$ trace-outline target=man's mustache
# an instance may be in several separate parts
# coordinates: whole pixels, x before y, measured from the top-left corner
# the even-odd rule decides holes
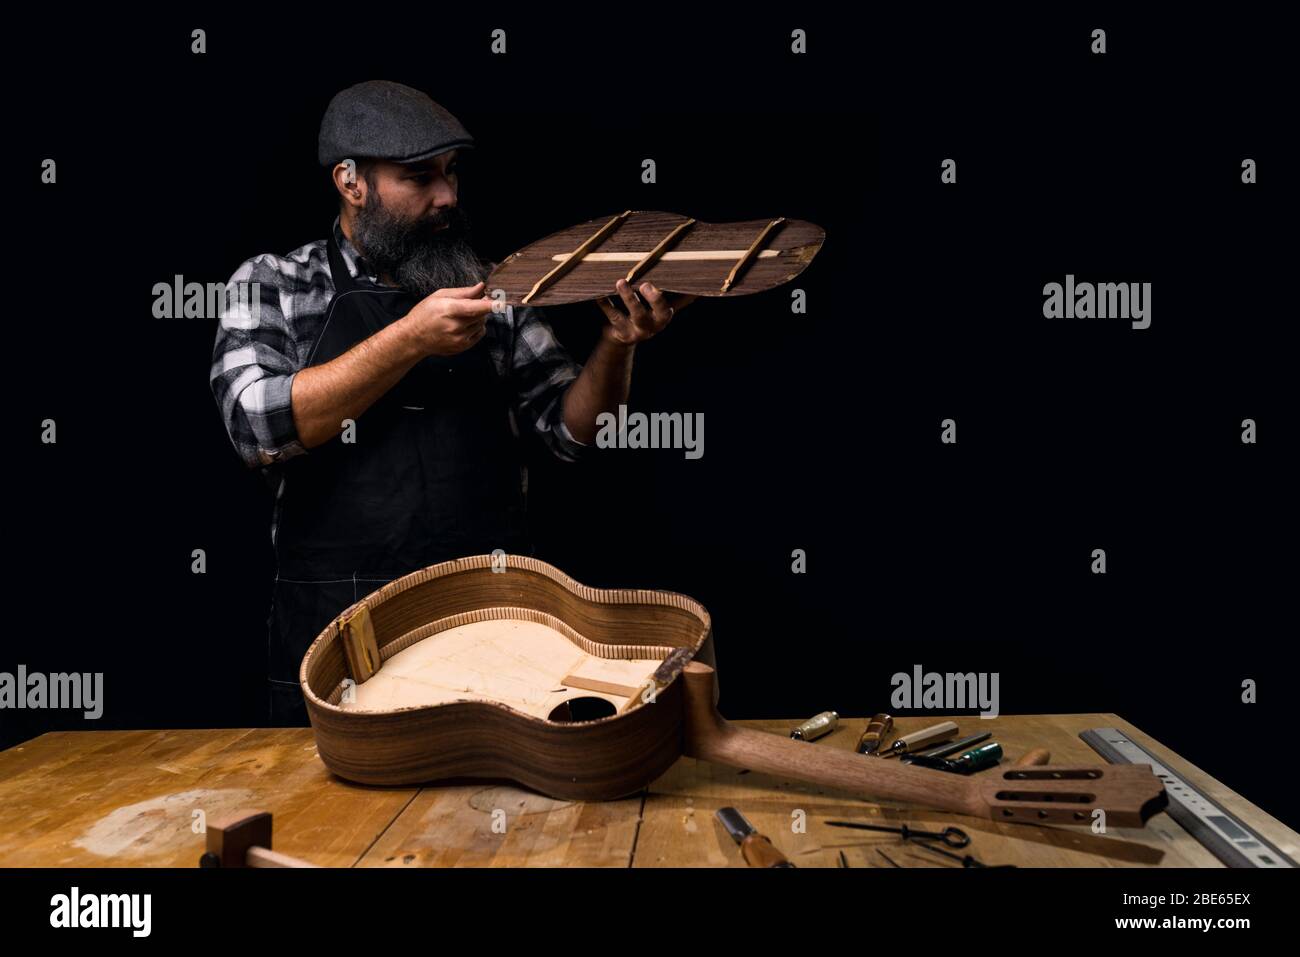
[[[446,236],[461,235],[465,234],[466,220],[465,214],[457,207],[448,207],[437,210],[432,214],[414,225],[412,231],[418,233],[437,232]]]

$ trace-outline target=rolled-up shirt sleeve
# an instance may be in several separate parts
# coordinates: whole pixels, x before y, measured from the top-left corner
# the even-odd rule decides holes
[[[563,415],[563,396],[568,387],[578,376],[582,368],[559,343],[541,311],[532,307],[510,307],[512,311],[511,321],[514,328],[511,368],[517,391],[516,408],[522,422],[532,428],[551,452],[562,461],[576,461],[590,446],[575,439],[565,423]]]
[[[251,468],[270,465],[304,452],[293,418],[291,399],[292,381],[299,367],[293,338],[280,303],[281,275],[263,256],[243,262],[231,278],[219,320],[209,381],[230,439],[243,461]]]

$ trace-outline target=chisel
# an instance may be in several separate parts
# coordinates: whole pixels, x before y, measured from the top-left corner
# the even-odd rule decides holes
[[[875,715],[870,721],[860,738],[856,749],[860,754],[872,755],[878,752],[885,736],[893,729],[893,717],[887,714],[881,713]]]
[[[1015,767],[1021,767],[1045,765],[1050,763],[1050,752],[1046,749],[1038,748],[1032,750],[1021,756],[1015,763]]]
[[[795,867],[770,841],[767,837],[759,833],[735,807],[723,807],[716,812],[716,816],[741,849],[742,857],[750,867],[776,868],[791,868]]]
[[[997,764],[1002,758],[1002,747],[996,742],[990,742],[950,758],[925,757],[920,755],[912,755],[912,763],[916,766],[964,774],[968,774]]]
[[[958,732],[958,726],[953,721],[946,721],[914,733],[901,737],[893,742],[881,755],[886,758],[899,755],[927,747],[949,739]]]
[[[899,759],[905,763],[910,763],[917,757],[942,758],[962,752],[991,737],[991,732],[985,732],[934,747],[919,751],[910,752]]]
[[[833,711],[824,711],[805,721],[791,732],[790,737],[795,740],[811,742],[835,730],[838,724],[839,714]]]

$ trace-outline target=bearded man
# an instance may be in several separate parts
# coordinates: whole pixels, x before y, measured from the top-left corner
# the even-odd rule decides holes
[[[276,493],[271,526],[277,565],[269,627],[269,718],[274,726],[307,724],[297,671],[310,641],[343,609],[392,579],[440,561],[494,551],[531,553],[524,521],[526,483],[518,448],[521,429],[532,429],[555,456],[572,462],[595,440],[598,416],[627,401],[635,345],[659,332],[692,296],[669,297],[647,282],[634,290],[620,279],[613,296],[598,302],[607,322],[585,366],[577,364],[561,346],[538,308],[494,308],[484,283],[490,270],[470,244],[468,217],[458,205],[458,155],[475,144],[458,120],[426,95],[401,84],[373,80],[342,91],[329,103],[320,128],[317,157],[332,175],[340,206],[329,236],[285,255],[258,255],[239,266],[228,288],[256,288],[257,297],[226,302],[217,332],[210,383],[231,440],[247,466],[263,470]]]

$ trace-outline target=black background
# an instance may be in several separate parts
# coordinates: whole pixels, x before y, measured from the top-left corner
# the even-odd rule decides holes
[[[555,229],[627,208],[671,210],[711,222],[790,215],[825,227],[825,249],[794,285],[808,291],[808,314],[790,314],[789,290],[695,304],[636,355],[632,407],[705,414],[705,457],[689,462],[680,451],[604,451],[579,467],[537,458],[531,479],[539,556],[589,585],[669,588],[697,597],[713,614],[725,713],[737,718],[887,711],[894,671],[999,671],[1003,713],[1116,712],[1294,827],[1300,811],[1277,769],[1291,748],[1288,700],[1294,685],[1294,364],[1293,107],[1285,32],[1256,13],[1142,22],[1115,12],[942,11],[907,20],[799,5],[778,13],[625,7],[542,17],[493,9],[302,8],[299,14],[128,14],[52,27],[49,10],[31,11],[9,38],[35,68],[8,92],[19,138],[6,153],[22,223],[11,231],[6,399],[22,453],[9,469],[10,620],[0,647],[0,670],[105,672],[105,715],[93,728],[250,726],[262,722],[270,578],[269,491],[230,448],[207,383],[216,322],[152,318],[154,282],[226,280],[243,259],[324,238],[335,211],[326,174],[315,164],[316,127],[332,94],[361,79],[396,79],[431,93],[478,138],[460,180],[481,252],[495,260]],[[1152,282],[1152,325],[1042,318],[1042,286],[1070,274],[1087,281]],[[584,360],[602,319],[591,303],[546,310],[563,343]],[[85,729],[79,713],[0,713],[0,746],[56,728]],[[58,160],[58,184],[38,184],[43,158]],[[808,30],[809,54],[790,54],[792,28]],[[507,29],[508,55],[489,54],[490,32]],[[958,420],[958,445],[938,441],[944,417]],[[1259,184],[1240,183],[1242,158],[1259,162]],[[939,163],[957,159],[958,185],[941,185]],[[1089,53],[1092,28],[1108,30],[1108,53]],[[1107,549],[1108,574],[1090,573],[1092,548]],[[1258,421],[1259,444],[1242,445],[1240,421]],[[192,28],[206,28],[208,53],[190,54]],[[1240,702],[1242,679],[1259,682],[1259,704]],[[39,443],[44,418],[58,421],[58,444]],[[658,183],[640,183],[642,158],[656,159]],[[808,574],[790,573],[794,548],[807,550]],[[191,574],[192,549],[206,550],[208,574]]]

